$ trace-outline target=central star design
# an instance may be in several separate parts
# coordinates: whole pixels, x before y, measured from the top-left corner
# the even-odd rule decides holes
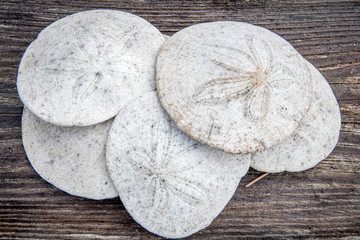
[[[72,88],[72,96],[76,99],[85,99],[95,92],[100,82],[106,79],[112,79],[116,82],[120,75],[133,75],[140,70],[123,57],[135,43],[134,38],[136,33],[132,31],[125,32],[121,30],[109,23],[103,29],[96,26],[89,26],[79,22],[77,26],[74,28],[75,36],[74,40],[68,41],[68,44],[74,44],[69,51],[63,51],[64,55],[60,57],[49,57],[43,70],[53,75],[61,75],[61,77],[76,78]]]
[[[134,171],[143,176],[148,184],[144,193],[148,203],[140,207],[146,207],[161,209],[166,207],[171,195],[190,205],[197,206],[204,205],[207,201],[206,190],[201,184],[186,177],[184,173],[187,171],[195,171],[194,169],[204,161],[203,159],[193,161],[193,163],[186,166],[179,167],[175,161],[180,161],[184,158],[186,154],[196,149],[200,145],[197,143],[191,145],[176,153],[170,153],[172,131],[168,121],[162,120],[153,123],[150,130],[150,149],[140,148],[130,149],[127,151],[128,155],[127,159],[128,163]]]
[[[268,113],[270,100],[276,103],[282,96],[280,89],[284,90],[294,84],[303,89],[302,84],[298,82],[297,78],[293,75],[288,67],[277,63],[274,59],[272,49],[265,41],[261,41],[257,46],[262,45],[263,55],[258,54],[260,50],[255,48],[253,35],[246,37],[246,44],[248,51],[244,51],[239,49],[225,46],[211,45],[214,49],[215,54],[222,57],[229,58],[227,62],[211,59],[215,64],[227,70],[228,76],[216,78],[200,86],[198,90],[193,94],[193,98],[197,104],[212,105],[216,105],[223,102],[227,102],[239,99],[243,99],[244,104],[246,104],[246,110],[245,115],[249,116],[255,122],[264,120]],[[246,63],[252,67],[248,69],[244,69],[244,59],[246,59]],[[232,55],[225,55],[224,52],[230,52]]]

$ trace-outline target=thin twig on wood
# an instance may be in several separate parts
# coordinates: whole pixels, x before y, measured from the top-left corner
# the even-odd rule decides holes
[[[246,183],[245,188],[247,188],[263,178],[270,174],[271,173],[266,172],[268,173],[265,173],[256,178],[247,184]]]

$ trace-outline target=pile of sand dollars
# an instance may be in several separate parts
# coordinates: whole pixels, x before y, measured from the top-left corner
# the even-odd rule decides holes
[[[94,199],[104,199],[119,196],[126,209],[138,223],[152,233],[169,238],[186,237],[210,225],[232,197],[241,179],[251,167],[263,172],[302,171],[313,167],[331,153],[338,140],[341,120],[338,104],[328,83],[317,69],[303,58],[287,41],[266,29],[246,23],[229,21],[198,24],[183,29],[169,38],[163,35],[151,24],[138,16],[116,10],[94,10],[74,14],[58,20],[43,30],[27,49],[20,63],[17,81],[18,92],[25,106],[22,121],[23,144],[30,162],[42,178],[69,194]]]

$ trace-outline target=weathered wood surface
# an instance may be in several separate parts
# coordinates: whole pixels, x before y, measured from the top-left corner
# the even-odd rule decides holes
[[[54,21],[74,12],[100,8],[107,8],[127,11],[139,15],[152,23],[164,33],[170,35],[183,28],[192,24],[210,21],[229,20],[245,21],[265,27],[281,35],[322,72],[329,82],[340,104],[342,115],[342,124],[340,140],[336,148],[330,156],[313,169],[299,173],[271,174],[248,189],[242,187],[261,173],[251,170],[241,183],[229,204],[210,227],[190,237],[191,239],[312,238],[338,239],[345,237],[360,236],[360,18],[360,1],[320,1],[315,0],[303,1],[268,1],[264,0],[232,1],[228,0],[174,1],[155,1],[151,0],[133,1],[85,1],[63,0],[31,1],[12,0],[0,2],[0,210],[0,239],[138,239],[159,238],[139,226],[128,214],[118,199],[99,201],[88,200],[68,195],[41,179],[31,167],[23,149],[21,139],[21,115],[23,106],[17,95],[16,84],[17,67],[26,48],[42,29]]]

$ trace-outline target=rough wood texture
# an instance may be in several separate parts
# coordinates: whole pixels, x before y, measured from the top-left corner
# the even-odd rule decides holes
[[[340,140],[334,152],[325,160],[313,169],[299,173],[271,174],[248,189],[244,189],[243,185],[262,173],[251,170],[241,183],[229,204],[210,227],[189,238],[195,239],[310,238],[338,239],[343,237],[360,236],[360,44],[360,4],[359,0],[349,1],[319,0],[297,1],[267,1],[263,0],[245,1],[219,0],[180,1],[155,1],[149,0],[135,1],[78,1],[68,0],[60,1],[10,0],[0,2],[0,187],[0,239],[145,239],[158,237],[149,233],[133,221],[118,199],[95,201],[74,197],[62,192],[40,178],[29,164],[23,149],[21,139],[21,120],[22,104],[17,95],[16,86],[17,67],[26,48],[42,29],[57,19],[78,11],[101,8],[119,9],[139,15],[152,23],[164,33],[170,35],[187,26],[202,22],[224,20],[233,20],[244,21],[265,27],[279,34],[293,44],[295,48],[320,70],[329,82],[340,104],[342,115],[342,126]]]

